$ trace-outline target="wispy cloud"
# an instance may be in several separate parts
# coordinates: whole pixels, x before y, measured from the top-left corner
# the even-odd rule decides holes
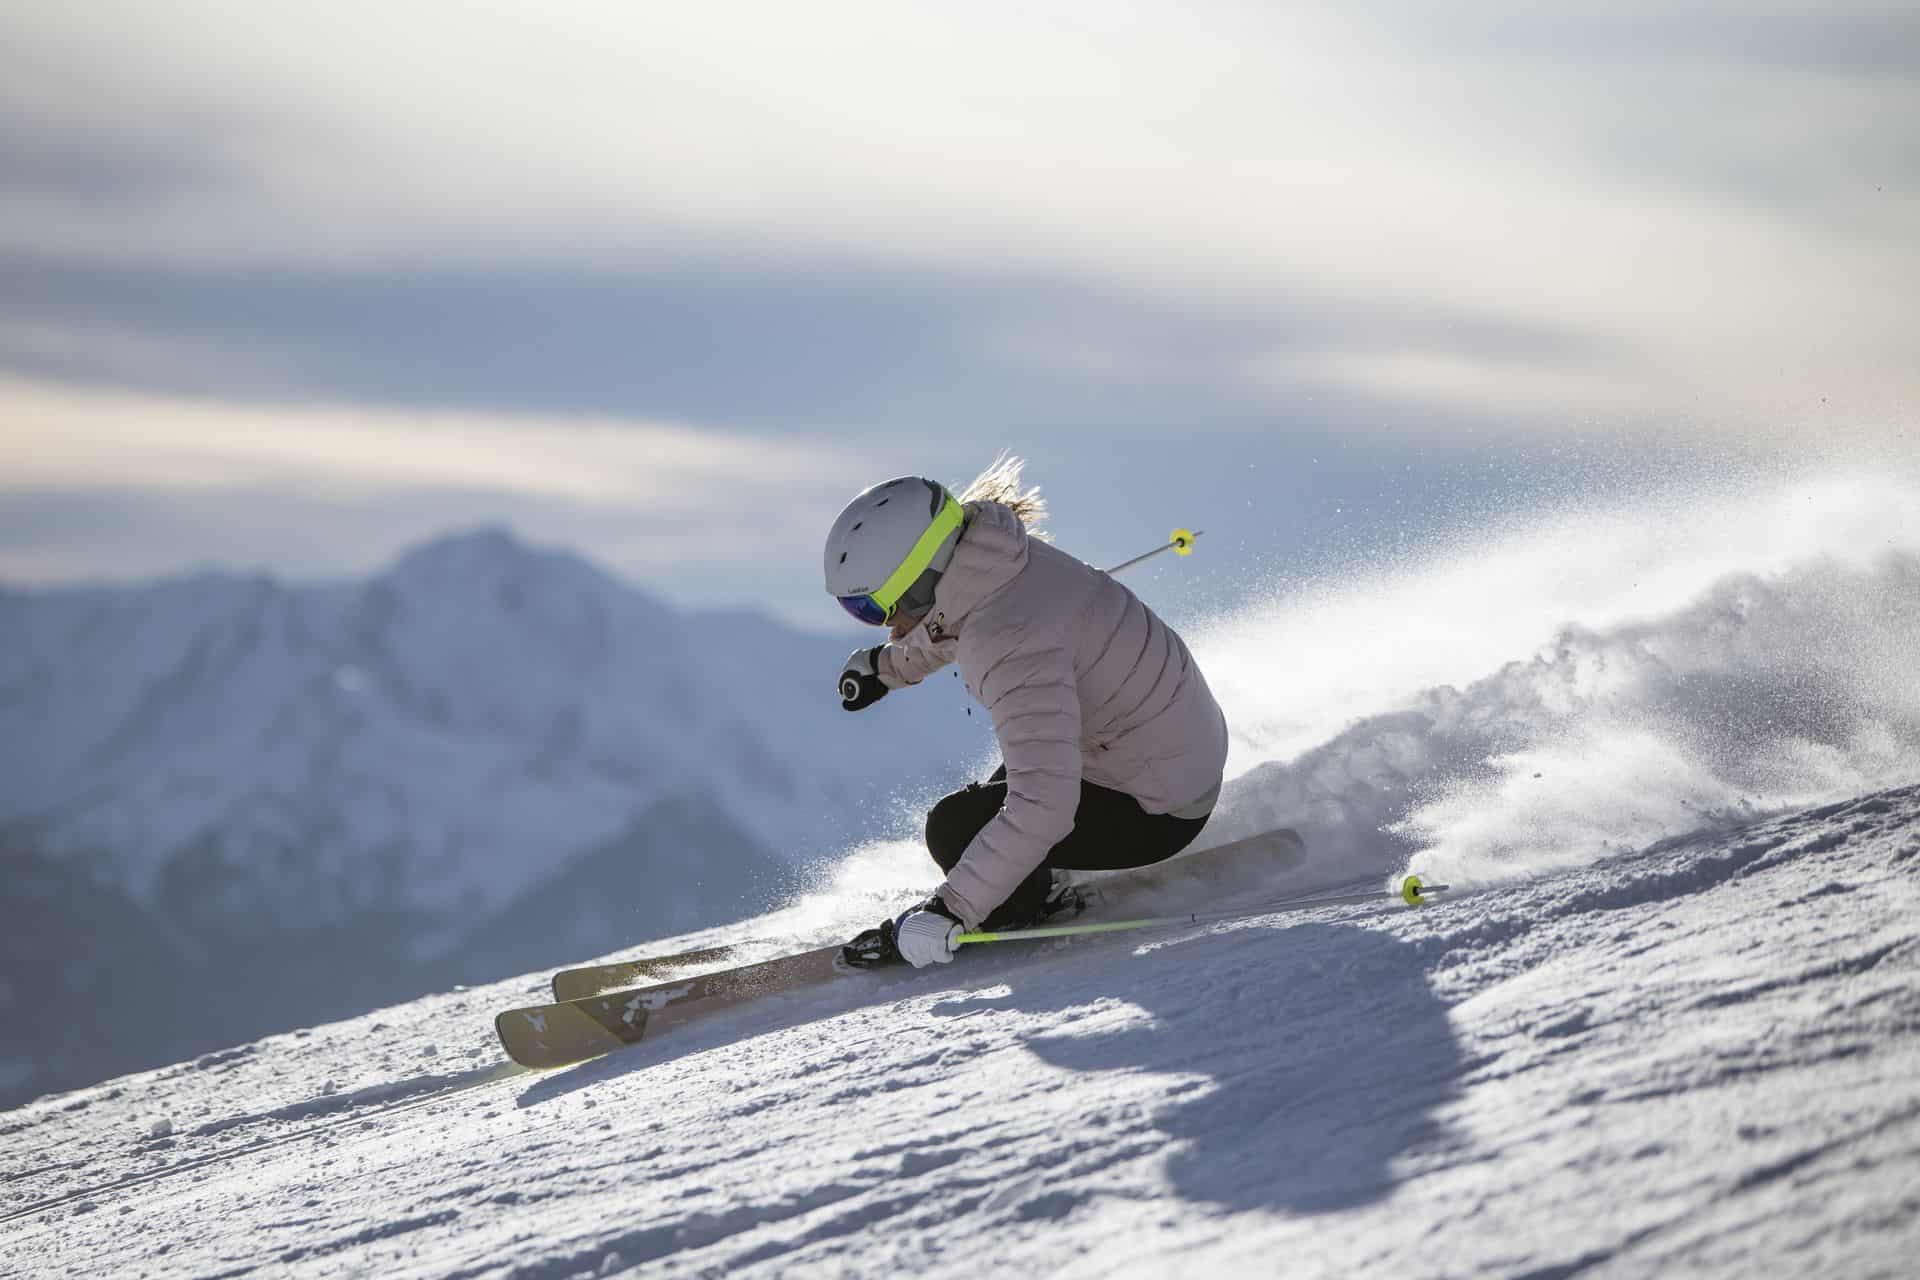
[[[861,467],[829,442],[800,438],[772,442],[712,428],[608,419],[554,422],[500,415],[214,402],[0,379],[0,555],[0,576],[17,583],[119,578],[205,564],[326,574],[370,569],[408,544],[453,526],[505,521],[531,536],[591,547],[605,563],[698,601],[752,596],[763,574],[785,580],[784,598],[770,602],[801,617],[817,597],[810,546],[852,489]]]
[[[790,262],[892,264],[960,272],[1053,274],[1163,298],[1445,306],[1507,324],[1567,330],[1648,353],[1638,375],[1643,399],[1744,420],[1818,392],[1877,407],[1920,399],[1920,326],[1908,301],[1920,287],[1920,168],[1901,122],[1920,116],[1920,82],[1892,51],[1916,48],[1913,24],[1872,7],[1733,6],[1469,6],[1457,25],[1422,6],[907,7],[857,0],[814,7],[417,4],[382,13],[380,40],[360,39],[350,8],[204,1],[121,5],[110,25],[58,4],[14,9],[11,61],[40,68],[10,91],[10,113],[33,136],[40,173],[91,178],[16,185],[0,208],[0,244],[21,252],[214,262],[500,261],[658,265],[696,248]],[[203,143],[195,163],[174,157],[184,136]],[[1487,380],[1512,362],[1503,355],[1466,381]]]
[[[608,420],[542,421],[505,416],[330,407],[248,406],[89,390],[0,378],[0,399],[10,428],[0,438],[0,491],[106,489],[320,491],[352,497],[385,492],[446,490],[535,497],[592,505],[638,504],[667,513],[700,509],[716,484],[734,489],[844,486],[849,460],[816,440],[769,441],[684,425]]]

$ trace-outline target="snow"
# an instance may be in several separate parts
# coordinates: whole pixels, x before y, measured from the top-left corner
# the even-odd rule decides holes
[[[1233,727],[1232,779],[1216,826],[1235,836],[1275,824],[1298,827],[1326,875],[1417,871],[1484,882],[1585,864],[1597,850],[1628,851],[1675,833],[1895,786],[1920,776],[1920,486],[1908,478],[1829,474],[1673,507],[1651,504],[1553,517],[1401,564],[1362,566],[1329,581],[1258,602],[1202,631],[1196,650]]]
[[[916,1274],[982,1270],[1065,1275],[1905,1275],[1920,1242],[1920,893],[1920,787],[1910,786],[1694,837],[1414,909],[1331,908],[1132,936],[980,950],[943,969],[872,974],[750,1007],[573,1070],[529,1075],[504,1064],[486,1031],[492,1010],[536,996],[545,975],[439,996],[29,1105],[0,1119],[0,1234],[5,1274],[486,1276]],[[830,932],[818,899],[779,923]]]

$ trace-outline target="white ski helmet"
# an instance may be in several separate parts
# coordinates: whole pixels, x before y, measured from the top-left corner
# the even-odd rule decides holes
[[[931,608],[934,585],[949,563],[964,522],[964,507],[941,484],[921,477],[899,477],[862,491],[840,514],[827,536],[824,553],[825,587],[853,617],[873,625],[885,625],[902,609],[911,618]]]

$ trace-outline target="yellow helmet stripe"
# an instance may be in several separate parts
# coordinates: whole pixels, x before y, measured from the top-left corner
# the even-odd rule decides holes
[[[879,588],[870,593],[871,598],[883,609],[890,618],[899,599],[927,569],[941,545],[950,534],[961,526],[964,518],[964,508],[948,491],[946,503],[917,541],[907,557]]]

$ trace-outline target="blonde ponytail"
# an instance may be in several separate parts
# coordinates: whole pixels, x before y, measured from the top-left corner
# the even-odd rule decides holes
[[[1047,504],[1037,486],[1022,489],[1023,458],[1004,450],[988,468],[977,477],[958,495],[961,502],[988,501],[999,503],[1013,509],[1030,535],[1045,540],[1051,539],[1040,527],[1047,517]]]

